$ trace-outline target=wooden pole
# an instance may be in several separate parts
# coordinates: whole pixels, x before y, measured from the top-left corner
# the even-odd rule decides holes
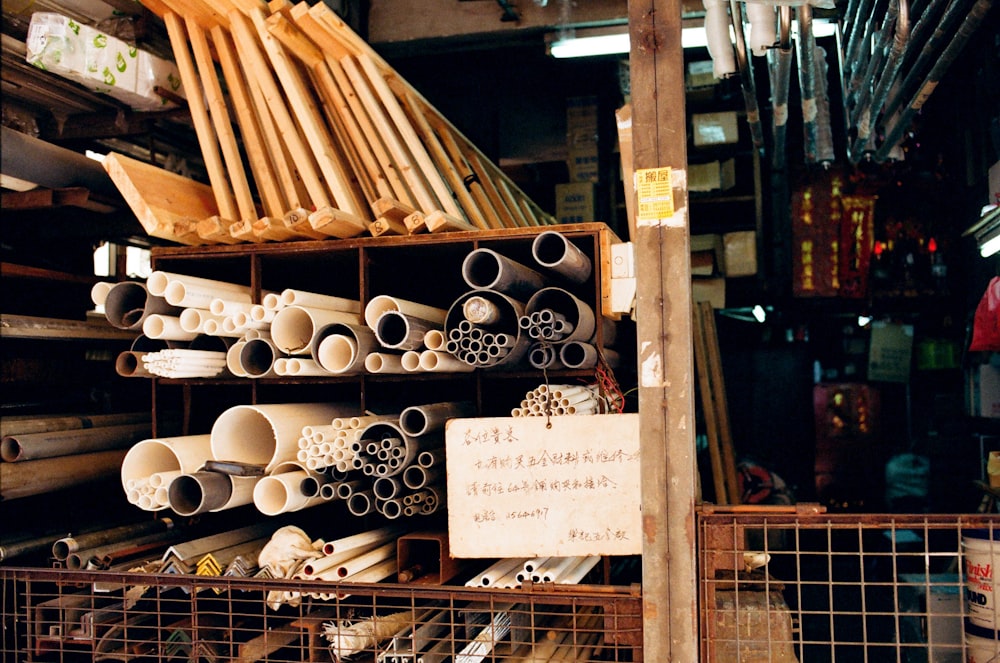
[[[719,504],[731,504],[733,500],[728,488],[719,438],[719,426],[715,396],[711,382],[711,372],[708,365],[705,326],[703,311],[700,306],[693,310],[693,332],[695,363],[701,398],[703,417],[705,421],[709,456],[712,473],[715,502]]]
[[[636,238],[632,238],[638,277],[636,306],[638,347],[641,497],[643,506],[643,659],[649,661],[695,661],[699,659],[694,495],[696,490],[695,423],[693,403],[692,314],[690,275],[690,231],[687,213],[686,161],[685,121],[684,59],[681,44],[681,0],[630,0],[629,11],[631,90],[642,91],[633,97],[633,163],[638,177],[671,174],[667,188],[673,203],[669,211],[654,204],[637,206]]]

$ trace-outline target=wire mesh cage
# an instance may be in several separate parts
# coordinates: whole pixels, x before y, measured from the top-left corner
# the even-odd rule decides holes
[[[701,650],[703,660],[722,663],[797,662],[983,663],[1000,661],[993,572],[1000,557],[1000,521],[994,516],[789,513],[718,513],[703,513],[699,519]]]
[[[401,585],[313,582],[189,575],[86,572],[46,569],[3,569],[3,661],[177,661],[238,662],[369,661],[379,663],[473,663],[497,661],[641,661],[640,597],[635,589],[609,586],[574,587],[572,591],[538,587],[516,590],[460,590],[444,587],[409,588]]]

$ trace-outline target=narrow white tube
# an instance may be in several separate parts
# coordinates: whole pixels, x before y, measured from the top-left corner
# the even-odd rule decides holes
[[[203,309],[195,308],[186,308],[180,312],[179,323],[181,328],[187,332],[204,333],[204,327],[207,320],[213,320],[220,323],[224,316],[215,315],[210,312]]]
[[[368,354],[365,358],[365,370],[370,373],[375,374],[399,374],[409,372],[402,365],[400,355],[378,352],[374,352]]]
[[[96,306],[103,306],[107,298],[108,294],[114,285],[113,283],[103,281],[99,281],[92,286],[90,294],[92,303]]]
[[[212,314],[223,317],[227,315],[231,315],[241,311],[248,312],[256,305],[245,301],[235,301],[227,299],[224,297],[219,297],[212,300],[209,305],[208,309]]]
[[[532,255],[538,264],[558,273],[565,278],[575,283],[582,283],[588,279],[592,270],[592,264],[590,258],[581,250],[570,242],[563,234],[556,231],[546,231],[537,235],[532,245]]]
[[[280,295],[280,301],[285,306],[302,306],[320,309],[327,309],[357,314],[361,313],[360,301],[356,300],[293,289],[284,289]]]
[[[446,343],[446,338],[442,329],[430,329],[425,332],[423,343],[428,350],[439,351],[443,351]]]
[[[554,582],[565,584],[577,584],[600,562],[601,556],[590,556],[581,558],[578,563],[566,571],[560,576],[555,577]]]
[[[170,282],[174,281],[183,283],[193,287],[212,288],[226,291],[249,292],[249,288],[238,284],[160,270],[155,270],[147,279],[147,286],[152,294],[163,297]]]
[[[528,558],[520,557],[501,559],[490,566],[481,574],[473,578],[466,582],[467,587],[491,586],[499,579],[511,572],[523,568],[523,564]]]
[[[369,327],[375,329],[378,318],[386,311],[395,311],[443,325],[447,314],[447,310],[385,295],[378,295],[369,301],[364,310],[364,320]]]
[[[288,359],[284,357],[280,357],[275,359],[273,365],[273,370],[276,375],[281,376],[289,376],[294,374],[288,372]]]
[[[250,321],[256,323],[271,323],[277,312],[266,308],[262,305],[258,304],[253,306],[249,311],[241,312],[245,315],[249,315]]]
[[[261,303],[266,309],[276,311],[284,307],[280,293],[272,293],[274,292],[263,295]]]
[[[323,580],[332,581],[341,579],[337,572],[337,568],[347,561],[353,558],[370,551],[384,544],[380,542],[371,542],[365,544],[331,553],[312,561],[306,563],[303,567],[303,573],[308,577]]]
[[[298,376],[329,376],[331,372],[311,359],[303,357],[291,357],[287,359],[287,368],[289,375]]]
[[[185,341],[193,340],[199,334],[196,332],[189,332],[184,330],[181,326],[179,317],[159,314],[151,314],[144,319],[142,326],[142,333],[149,338],[154,339]]]
[[[540,579],[535,582],[554,582],[556,578],[563,574],[576,565],[580,563],[580,557],[552,557],[544,566],[536,569]]]
[[[359,406],[339,403],[279,403],[275,404],[241,405],[229,408],[218,417],[212,427],[211,442],[212,453],[215,458],[238,460],[254,464],[265,465],[268,472],[280,463],[295,459],[298,451],[298,440],[303,426],[328,421],[334,416],[342,416],[356,410]]]
[[[475,370],[475,367],[459,360],[452,355],[445,352],[433,350],[425,350],[419,354],[419,366],[421,370],[429,372],[470,372]]]
[[[289,354],[308,354],[315,335],[323,326],[335,323],[358,324],[358,316],[350,313],[320,309],[314,309],[298,306],[293,306],[280,309],[271,323],[271,330],[272,340],[279,349]]]
[[[397,542],[391,541],[366,552],[350,558],[342,563],[337,569],[337,573],[340,578],[344,578],[352,575],[390,558],[394,558],[396,554]]]
[[[420,353],[414,350],[409,350],[404,353],[400,359],[401,366],[405,371],[412,372],[416,372],[420,370]]]
[[[232,290],[211,285],[188,283],[181,281],[173,280],[168,283],[163,296],[169,304],[180,307],[192,307],[208,309],[215,298],[224,298],[231,301],[246,302],[252,302],[249,288],[245,287],[241,290]]]

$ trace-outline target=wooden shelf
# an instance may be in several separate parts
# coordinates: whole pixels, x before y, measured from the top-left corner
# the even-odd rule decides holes
[[[111,326],[105,321],[81,321],[6,314],[0,314],[0,338],[71,340],[133,341],[138,332],[117,329]]]

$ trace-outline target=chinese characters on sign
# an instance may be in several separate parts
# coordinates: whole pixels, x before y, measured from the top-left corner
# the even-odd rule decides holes
[[[549,429],[545,418],[456,419],[449,422],[446,431],[450,552],[457,557],[573,556],[637,554],[641,552],[638,414],[553,417]]]

